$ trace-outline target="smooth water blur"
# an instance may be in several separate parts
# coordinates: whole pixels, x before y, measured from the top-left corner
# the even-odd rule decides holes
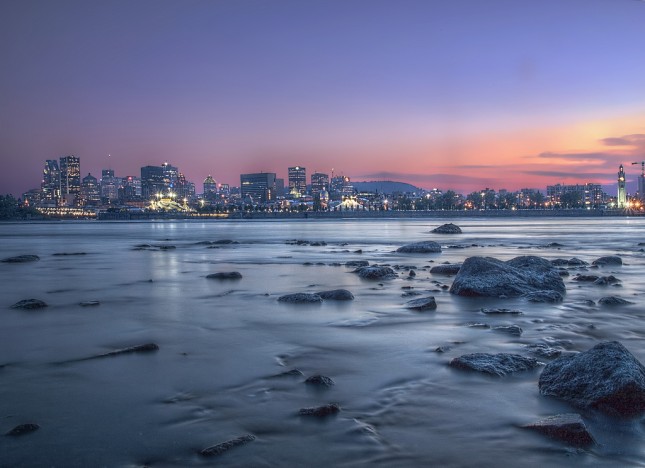
[[[220,463],[230,466],[470,466],[645,465],[644,431],[640,420],[616,421],[591,413],[582,414],[599,443],[588,450],[576,450],[519,427],[551,414],[576,411],[564,403],[538,395],[539,370],[498,378],[456,370],[446,365],[453,357],[472,352],[514,352],[528,355],[526,343],[556,344],[567,351],[583,351],[603,340],[618,340],[645,363],[643,293],[645,284],[644,219],[451,219],[465,231],[460,235],[433,235],[430,230],[448,220],[311,220],[119,223],[79,222],[0,224],[1,257],[36,253],[42,260],[23,264],[0,263],[1,321],[0,334],[0,433],[26,422],[38,422],[40,431],[19,437],[4,437],[0,444],[0,466],[184,466]],[[507,260],[519,255],[538,255],[548,259],[577,257],[589,262],[603,255],[621,255],[624,266],[595,269],[595,274],[612,274],[621,280],[618,286],[596,286],[566,278],[567,293],[563,304],[532,304],[520,299],[473,299],[452,296],[440,286],[451,284],[452,277],[429,274],[429,267],[444,262],[456,263],[476,254]],[[381,282],[363,281],[342,264],[351,260],[416,267],[416,277],[410,279],[405,269],[398,270],[399,278]],[[327,301],[319,305],[292,305],[276,302],[281,294],[340,288],[351,290],[356,300],[345,304]],[[250,432],[257,440],[214,459],[200,457],[198,450]],[[406,287],[437,299],[437,311],[413,312],[404,308]],[[422,240],[437,240],[444,247],[442,254],[414,255],[395,253],[398,246]],[[343,411],[322,421],[297,416],[298,408],[338,402]],[[159,344],[158,352],[83,360],[112,350],[150,342]],[[29,298],[43,299],[50,307],[34,311],[10,310],[12,303]],[[325,390],[310,388],[303,379],[316,373],[331,377],[337,385]],[[468,324],[519,325],[525,332],[519,337]],[[624,307],[602,307],[596,300],[614,294],[635,303]],[[521,316],[486,316],[481,307],[518,308]],[[240,281],[219,281],[205,278],[211,273],[236,270],[244,276]],[[139,244],[174,245],[176,249],[134,249]],[[297,367],[306,377],[273,377]],[[288,244],[293,239],[327,242],[319,246]],[[231,239],[235,244],[203,245],[198,242]],[[100,300],[100,306],[82,307],[80,301]]]

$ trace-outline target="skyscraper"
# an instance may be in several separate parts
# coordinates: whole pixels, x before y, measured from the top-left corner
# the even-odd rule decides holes
[[[146,166],[141,168],[141,176],[142,196],[144,200],[149,200],[153,198],[158,194],[164,194],[166,187],[164,177],[164,168],[160,166]]]
[[[100,183],[100,187],[101,199],[106,203],[112,203],[118,200],[118,191],[120,184],[120,182],[115,176],[114,170],[110,169],[103,169]]]
[[[55,204],[60,196],[60,171],[58,161],[54,160],[46,160],[43,172],[43,177],[41,185],[42,199],[45,202],[51,204]]]
[[[98,182],[98,180],[89,173],[88,175],[82,179],[81,188],[81,204],[85,206],[89,206],[98,205],[100,202],[100,188]]]
[[[250,174],[241,174],[241,196],[243,200],[247,197],[251,197],[252,201],[257,203],[259,202],[264,203],[275,199],[276,179],[276,173],[252,173]]]
[[[306,195],[306,168],[299,166],[293,167],[288,167],[288,175],[289,193],[294,196],[298,197]]]
[[[619,167],[618,176],[617,207],[622,209],[627,207],[626,187],[625,174],[624,169],[622,163]]]
[[[318,194],[324,190],[329,192],[329,175],[327,174],[315,172],[311,176],[311,191],[314,196]]]
[[[80,181],[80,159],[72,155],[60,157],[60,193],[62,197],[69,195],[78,195],[80,192],[81,179]]]
[[[207,178],[204,180],[203,185],[203,192],[204,198],[209,198],[215,196],[217,192],[217,183],[213,177],[209,174]]]

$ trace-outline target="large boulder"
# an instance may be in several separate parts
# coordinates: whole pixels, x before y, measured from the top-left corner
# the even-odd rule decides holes
[[[558,272],[548,260],[533,256],[520,256],[505,262],[494,258],[477,256],[467,258],[460,268],[450,289],[450,293],[462,296],[487,296],[496,297],[503,296],[516,297],[540,291],[554,291],[560,293],[565,293],[566,289],[563,281]]]
[[[344,301],[353,300],[354,298],[353,294],[349,291],[345,289],[337,289],[335,290],[322,291],[316,293],[324,300],[329,300]]]
[[[592,262],[593,265],[598,266],[619,266],[623,264],[621,257],[617,256],[605,256],[597,259]]]
[[[462,232],[461,228],[460,228],[456,225],[452,223],[447,223],[449,224],[444,224],[432,230],[433,233],[448,234],[461,234]]]
[[[547,365],[540,376],[539,383],[540,393],[567,401],[577,407],[596,409],[611,415],[624,416],[635,416],[645,412],[645,367],[618,341],[600,343],[587,351],[572,355],[560,357]]]
[[[441,245],[436,242],[432,241],[422,241],[414,243],[405,245],[397,249],[397,252],[402,253],[441,253]]]
[[[366,266],[355,269],[353,272],[358,274],[361,278],[373,280],[392,279],[398,276],[392,268],[384,266]]]
[[[456,368],[481,372],[497,376],[504,376],[516,372],[532,369],[540,365],[540,362],[533,358],[516,354],[500,353],[496,354],[482,353],[472,353],[455,358],[448,364]]]

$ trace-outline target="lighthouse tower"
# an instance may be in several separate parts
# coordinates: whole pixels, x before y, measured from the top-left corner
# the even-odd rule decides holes
[[[618,176],[618,181],[617,188],[618,186],[617,199],[617,208],[623,209],[627,207],[627,201],[625,184],[625,174],[624,169],[622,163],[619,167]]]

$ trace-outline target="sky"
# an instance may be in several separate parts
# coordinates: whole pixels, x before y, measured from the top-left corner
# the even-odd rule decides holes
[[[0,12],[0,193],[19,195],[39,186],[45,160],[73,154],[80,157],[82,176],[112,167],[118,176],[140,175],[140,167],[170,162],[201,190],[202,181],[210,174],[219,182],[238,186],[240,172],[274,172],[285,179],[288,166],[302,165],[308,170],[349,176],[353,180],[397,180],[423,187],[468,193],[486,188],[515,190],[556,184],[599,183],[614,191],[619,163],[625,164],[629,192],[635,191],[640,167],[631,164],[645,159],[645,0],[152,0],[2,0]]]

